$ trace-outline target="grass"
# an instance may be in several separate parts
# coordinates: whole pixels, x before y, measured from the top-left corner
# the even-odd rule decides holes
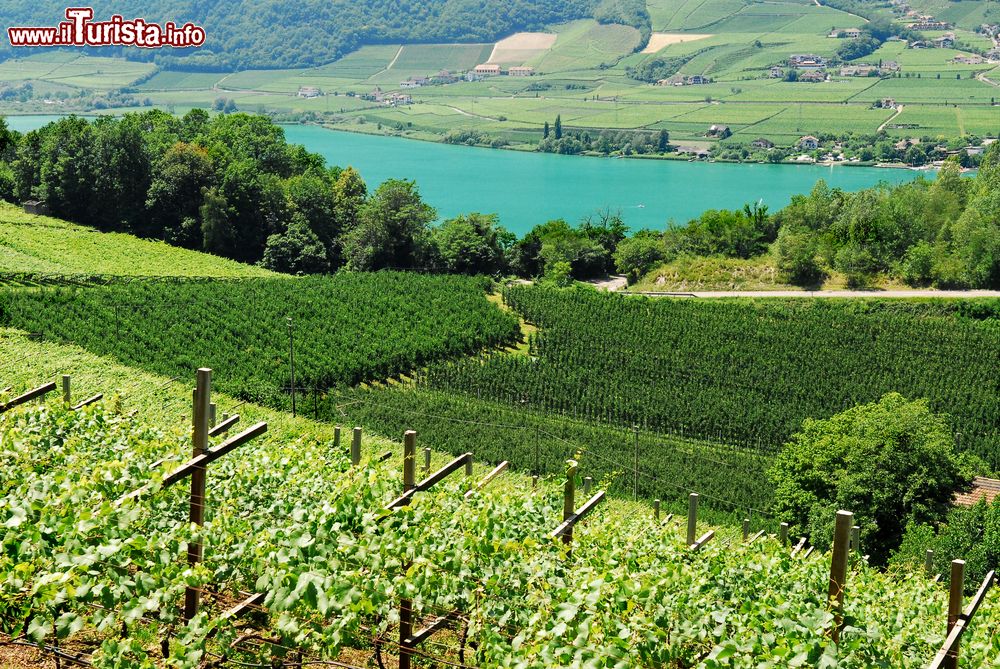
[[[155,276],[259,277],[277,276],[270,271],[207,254],[180,248],[119,233],[103,233],[54,218],[30,215],[12,205],[0,201],[0,274]]]

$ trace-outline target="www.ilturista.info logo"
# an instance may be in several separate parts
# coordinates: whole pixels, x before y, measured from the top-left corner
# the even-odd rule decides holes
[[[173,22],[166,22],[163,26],[138,18],[125,21],[121,15],[113,15],[109,21],[93,22],[94,10],[88,6],[65,9],[66,20],[53,27],[11,27],[7,29],[10,44],[15,47],[96,46],[133,46],[145,48],[173,47],[178,48],[203,46],[207,35],[204,29],[189,22],[179,27]]]

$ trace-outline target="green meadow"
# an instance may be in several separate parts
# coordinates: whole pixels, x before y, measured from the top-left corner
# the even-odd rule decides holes
[[[394,107],[361,98],[375,91],[392,92],[411,77],[430,77],[443,70],[461,74],[490,59],[494,43],[366,45],[336,61],[318,67],[212,73],[153,69],[153,65],[63,52],[43,52],[0,63],[0,89],[31,83],[36,93],[33,101],[0,101],[0,113],[50,111],[37,98],[49,96],[79,99],[78,105],[90,104],[81,91],[99,96],[124,88],[178,114],[193,107],[212,106],[219,97],[232,99],[239,110],[286,115],[316,114],[326,124],[373,132],[390,132],[434,140],[456,131],[474,130],[521,145],[540,141],[544,124],[560,117],[565,128],[589,130],[669,130],[674,141],[704,141],[709,124],[730,125],[735,143],[765,137],[779,144],[791,144],[804,134],[873,133],[898,112],[893,124],[912,124],[915,128],[887,128],[889,134],[951,138],[964,134],[997,135],[1000,70],[995,63],[954,63],[955,57],[975,55],[959,49],[911,49],[901,42],[888,42],[856,63],[898,62],[902,69],[895,77],[840,77],[839,66],[828,67],[829,80],[821,83],[789,82],[769,77],[770,69],[797,53],[811,53],[832,59],[845,40],[827,37],[833,28],[864,27],[866,18],[806,0],[780,0],[753,4],[740,0],[647,0],[655,47],[641,49],[640,31],[629,26],[600,24],[588,18],[549,26],[543,30],[556,36],[551,46],[505,50],[504,67],[519,64],[534,68],[534,77],[503,76],[407,89],[413,104]],[[985,1],[913,0],[911,7],[955,23],[960,47],[983,51],[992,46],[986,37],[972,30],[998,13]],[[710,77],[705,85],[657,86],[631,77],[628,70],[657,59],[680,59],[680,75]],[[901,111],[873,107],[886,97],[902,105]],[[318,87],[322,95],[308,99],[297,96],[302,87]],[[887,7],[876,10],[887,18],[901,22]]]

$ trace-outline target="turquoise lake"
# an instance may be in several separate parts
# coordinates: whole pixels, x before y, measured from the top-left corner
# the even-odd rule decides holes
[[[330,130],[315,126],[285,125],[286,138],[324,156],[329,164],[355,167],[372,189],[388,178],[414,179],[424,200],[435,207],[441,219],[469,212],[498,213],[501,224],[519,235],[548,220],[562,218],[574,223],[605,208],[619,213],[631,228],[661,229],[671,220],[681,224],[711,208],[738,208],[749,202],[763,201],[773,211],[787,204],[793,195],[808,192],[819,178],[845,190],[857,190],[883,182],[900,183],[917,178],[922,173],[910,170],[839,166],[738,164],[566,156],[458,146]],[[40,127],[58,116],[28,116],[7,118],[10,128],[22,131]]]

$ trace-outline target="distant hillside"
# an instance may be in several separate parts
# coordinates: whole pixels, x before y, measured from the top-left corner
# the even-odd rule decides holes
[[[49,217],[28,215],[19,208],[0,201],[0,283],[14,275],[30,274],[40,278],[45,275],[179,276],[184,277],[265,277],[281,276],[267,270],[205,253],[174,247],[162,242],[143,240],[128,234],[102,232]]]
[[[95,20],[105,20],[113,13],[155,21],[193,22],[207,29],[208,41],[199,51],[124,49],[127,57],[155,61],[161,64],[208,69],[250,69],[312,66],[327,63],[365,44],[412,42],[489,42],[515,31],[540,29],[548,24],[592,16],[598,0],[362,0],[302,0],[293,3],[282,0],[248,0],[192,2],[188,0],[164,0],[154,3],[143,0],[94,0]],[[66,4],[52,0],[9,0],[4,3],[4,19],[7,26],[55,25],[64,15]],[[0,47],[0,58],[10,56],[11,48],[5,39]],[[103,55],[113,54],[117,49],[100,49]]]

